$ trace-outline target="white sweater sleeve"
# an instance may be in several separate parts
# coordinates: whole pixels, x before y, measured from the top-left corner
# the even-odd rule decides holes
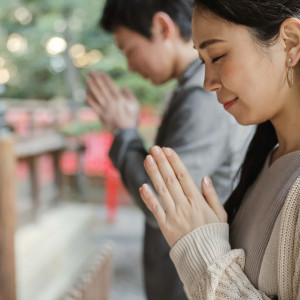
[[[242,249],[232,250],[229,241],[229,225],[226,223],[212,223],[197,228],[179,240],[171,249],[170,256],[174,263],[178,273],[184,284],[185,290],[189,299],[212,299],[270,299],[263,292],[256,289],[251,283],[243,271],[245,262],[245,254]]]

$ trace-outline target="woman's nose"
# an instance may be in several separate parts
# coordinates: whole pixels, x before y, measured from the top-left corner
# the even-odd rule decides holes
[[[204,89],[208,91],[215,92],[219,91],[222,85],[220,80],[215,71],[206,67],[205,71],[204,88]]]

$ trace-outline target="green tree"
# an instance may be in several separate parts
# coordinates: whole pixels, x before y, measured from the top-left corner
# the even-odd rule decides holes
[[[13,0],[11,1],[1,1],[0,8],[0,93],[2,97],[26,99],[50,99],[58,97],[75,99],[79,103],[84,101],[85,87],[85,77],[90,70],[94,70],[107,72],[116,80],[118,85],[128,85],[135,93],[142,103],[158,103],[173,83],[154,88],[151,83],[143,79],[139,75],[128,72],[125,60],[114,44],[112,36],[98,28],[98,21],[101,15],[104,0],[65,0],[61,1],[55,0]],[[52,39],[57,36],[62,39]]]

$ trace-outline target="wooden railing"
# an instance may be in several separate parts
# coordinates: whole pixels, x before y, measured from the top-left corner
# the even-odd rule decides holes
[[[61,198],[62,190],[62,174],[59,165],[59,159],[61,154],[67,147],[64,135],[54,130],[44,130],[43,132],[32,134],[22,137],[15,137],[15,151],[18,161],[25,161],[28,163],[30,172],[30,179],[32,206],[32,210],[29,216],[35,218],[38,214],[41,202],[40,195],[40,181],[38,175],[38,160],[42,155],[49,154],[53,157],[56,192],[55,199],[52,201],[56,201]]]
[[[15,167],[16,161],[14,153],[14,140],[8,133],[2,134],[1,132],[0,139],[0,300],[16,300],[16,287],[15,264],[14,238],[15,226]]]
[[[108,300],[111,283],[112,269],[112,258],[113,254],[111,246],[105,246],[101,253],[97,255],[90,264],[89,266],[83,273],[76,284],[74,286],[67,294],[64,298],[64,300]]]
[[[32,213],[35,217],[38,210],[40,201],[39,196],[39,179],[37,175],[37,161],[38,157],[46,153],[50,153],[54,156],[55,166],[55,172],[56,176],[55,181],[60,190],[61,177],[58,165],[59,156],[61,152],[65,147],[65,140],[63,136],[56,132],[44,132],[42,136],[29,136],[19,139],[14,137],[7,130],[0,133],[0,300],[16,300],[15,260],[14,243],[16,220],[15,212],[16,194],[16,181],[15,177],[16,171],[16,164],[17,160],[25,160],[29,162],[30,167],[31,185],[33,204],[33,209]]]
[[[37,173],[37,161],[38,157],[44,154],[49,154],[53,155],[55,164],[55,182],[59,193],[61,190],[61,175],[58,162],[60,154],[66,147],[65,137],[53,128],[50,130],[34,132],[22,137],[15,136],[2,128],[2,124],[0,124],[0,227],[0,300],[16,300],[16,283],[14,242],[15,230],[16,175],[16,162],[19,160],[27,160],[30,166],[30,177],[33,205],[33,209],[32,213],[35,217],[40,207],[39,186],[39,179]],[[96,300],[107,300],[108,296],[111,279],[112,249],[107,246],[104,251],[93,260],[91,267],[86,270],[78,282],[66,297],[66,299]]]

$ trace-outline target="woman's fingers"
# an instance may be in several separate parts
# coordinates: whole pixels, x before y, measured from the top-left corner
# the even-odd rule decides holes
[[[164,148],[162,149],[165,155],[173,169],[179,181],[182,188],[183,192],[185,195],[189,200],[194,199],[198,199],[202,197],[201,192],[200,194],[199,190],[190,174],[185,166],[175,151],[170,148]]]
[[[160,227],[165,221],[166,219],[166,214],[160,203],[160,202],[148,184],[143,184],[143,185],[140,189],[140,194],[143,200],[148,208],[153,214],[157,221]]]
[[[205,176],[202,181],[202,191],[205,198],[208,204],[214,212],[218,218],[220,222],[227,222],[227,214],[221,203],[212,183],[211,178],[207,176]]]
[[[148,155],[145,161],[145,167],[149,175],[165,209],[165,211],[160,204],[158,199],[153,192],[144,185],[140,190],[141,196],[149,209],[154,215],[157,220],[161,230],[170,246],[174,245],[179,239],[196,228],[209,223],[226,222],[226,214],[210,181],[203,182],[203,188],[206,201],[198,189],[188,171],[175,152],[168,148],[162,149],[156,145],[150,149],[151,155]]]
[[[185,194],[184,194],[181,186],[176,176],[172,167],[165,156],[164,153],[160,147],[156,146],[150,148],[150,153],[154,158],[162,178],[170,194],[176,205],[187,201]]]
[[[156,163],[151,155],[148,155],[145,160],[144,165],[147,172],[149,176],[150,177],[155,189],[159,196],[166,211],[170,211],[174,210],[175,205],[170,193],[165,183],[164,179],[163,179],[159,170]]]

